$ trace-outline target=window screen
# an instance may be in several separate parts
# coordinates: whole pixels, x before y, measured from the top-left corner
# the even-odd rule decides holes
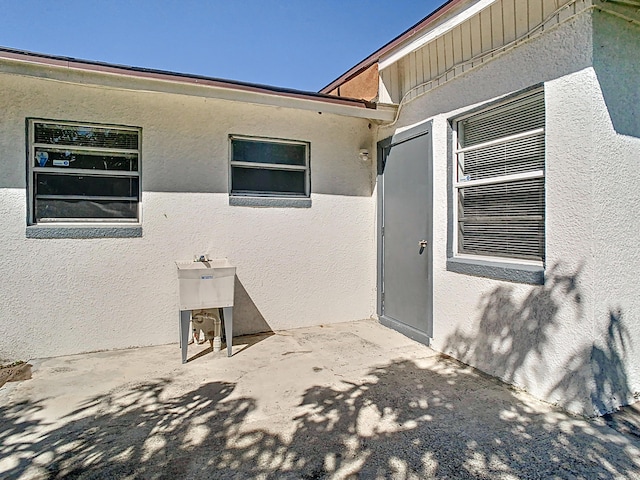
[[[545,130],[544,90],[536,90],[506,103],[469,116],[456,122],[458,145],[456,152],[457,174],[454,186],[457,196],[457,227],[458,253],[465,254],[543,261],[545,244],[544,222],[545,202]]]

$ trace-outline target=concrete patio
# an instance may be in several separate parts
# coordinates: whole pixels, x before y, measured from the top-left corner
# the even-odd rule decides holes
[[[293,479],[348,478],[502,478],[640,478],[640,438],[611,429],[602,421],[572,417],[457,362],[439,356],[436,352],[370,320],[235,339],[233,358],[226,358],[225,352],[211,353],[206,346],[190,346],[191,361],[182,366],[177,345],[95,353],[33,361],[33,379],[4,385],[0,391],[0,478],[289,478]]]

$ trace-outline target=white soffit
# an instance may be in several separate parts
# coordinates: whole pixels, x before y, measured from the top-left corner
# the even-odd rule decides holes
[[[435,28],[426,31],[423,35],[419,37],[385,57],[380,59],[379,64],[379,70],[383,70],[407,55],[418,49],[438,37],[444,34],[477,14],[498,0],[481,0],[470,7],[451,18]]]

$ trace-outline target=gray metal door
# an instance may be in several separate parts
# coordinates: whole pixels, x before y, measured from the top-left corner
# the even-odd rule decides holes
[[[416,340],[427,344],[433,335],[432,318],[432,158],[431,123],[427,123],[378,143],[379,226],[378,297],[378,314],[382,323]]]

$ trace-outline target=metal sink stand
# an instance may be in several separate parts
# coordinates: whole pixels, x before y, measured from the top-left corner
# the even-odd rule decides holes
[[[187,359],[187,351],[189,335],[189,330],[191,318],[192,310],[180,310],[179,316],[180,334],[180,344],[182,356],[182,364],[186,363]],[[222,312],[224,321],[225,337],[227,348],[227,356],[232,357],[232,341],[233,319],[233,306],[228,307],[222,307]]]

